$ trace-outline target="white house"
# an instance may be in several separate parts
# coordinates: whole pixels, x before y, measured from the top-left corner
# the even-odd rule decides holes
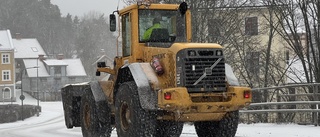
[[[87,79],[87,75],[80,59],[64,59],[63,55],[58,55],[56,59],[46,59],[47,55],[45,51],[37,40],[38,39],[25,39],[20,38],[20,35],[16,35],[16,39],[13,39],[14,51],[16,63],[16,78],[22,81],[21,84],[22,90],[29,93],[36,98],[38,97],[42,100],[57,100],[60,95],[60,88],[66,84],[70,84],[79,82],[83,82]]]

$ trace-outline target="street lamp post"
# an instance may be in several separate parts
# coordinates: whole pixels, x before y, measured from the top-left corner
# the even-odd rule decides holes
[[[24,120],[24,109],[23,106],[24,108],[23,104],[24,106],[23,102],[24,98],[25,100],[25,96],[23,94],[23,82],[22,81],[24,80],[22,80],[24,72],[25,72],[25,70],[34,68],[38,68],[38,66],[34,66],[36,67],[31,67],[25,68],[20,71],[21,77],[21,93],[20,97],[21,103],[21,118],[23,122]]]
[[[37,93],[37,110],[36,108],[37,112],[37,116],[39,117],[39,112],[40,108],[39,103],[40,98],[39,97],[38,82],[39,78],[38,70],[39,66],[38,65],[39,58],[38,56],[37,63],[37,77],[36,81],[37,79],[36,85],[37,91],[36,89]]]
[[[4,96],[3,94],[2,101],[3,99],[3,105],[4,103]],[[4,89],[3,87],[2,92],[4,95]],[[5,87],[5,86],[4,85],[4,87]]]

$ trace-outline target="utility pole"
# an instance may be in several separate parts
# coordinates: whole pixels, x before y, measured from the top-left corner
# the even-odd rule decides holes
[[[38,66],[34,66],[36,67],[31,67],[25,68],[20,71],[21,77],[21,93],[20,97],[21,103],[21,120],[24,121],[24,106],[23,101],[25,98],[25,96],[23,94],[23,75],[25,72],[25,70],[34,68],[38,68]]]

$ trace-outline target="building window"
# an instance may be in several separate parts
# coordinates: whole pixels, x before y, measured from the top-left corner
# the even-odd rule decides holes
[[[56,66],[55,65],[54,70],[55,75],[60,75],[61,77],[61,66]]]
[[[6,99],[10,99],[11,97],[11,92],[10,88],[6,87],[3,89],[2,88],[3,92],[3,98]]]
[[[2,64],[10,64],[10,54],[4,53],[3,53],[1,57],[2,57]]]
[[[47,83],[47,78],[40,78],[41,83]]]
[[[76,83],[76,78],[74,77],[68,77],[68,81],[70,84],[75,83]]]
[[[3,70],[2,73],[2,81],[11,81],[10,72],[10,70]]]
[[[254,35],[258,35],[258,18],[256,17],[249,17],[245,18],[245,34],[248,35],[252,35],[250,36]]]
[[[38,52],[38,49],[35,47],[31,47],[32,51],[34,52]]]
[[[69,82],[75,82],[76,80],[76,78],[74,77],[69,77]]]
[[[260,52],[247,52],[246,57],[246,63],[247,63],[246,67],[248,71],[249,72],[254,76],[258,77],[260,72],[259,62],[260,60]]]

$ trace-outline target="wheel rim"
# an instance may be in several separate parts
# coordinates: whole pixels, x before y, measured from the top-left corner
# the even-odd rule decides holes
[[[91,119],[90,114],[90,110],[91,112],[89,105],[87,104],[85,104],[84,109],[84,113],[83,111],[84,115],[84,124],[86,129],[88,130],[90,127],[90,121],[91,123],[90,117]]]
[[[127,131],[129,128],[130,122],[131,124],[130,116],[130,112],[128,104],[125,102],[124,101],[121,105],[120,112],[120,117],[121,127],[123,131]]]

